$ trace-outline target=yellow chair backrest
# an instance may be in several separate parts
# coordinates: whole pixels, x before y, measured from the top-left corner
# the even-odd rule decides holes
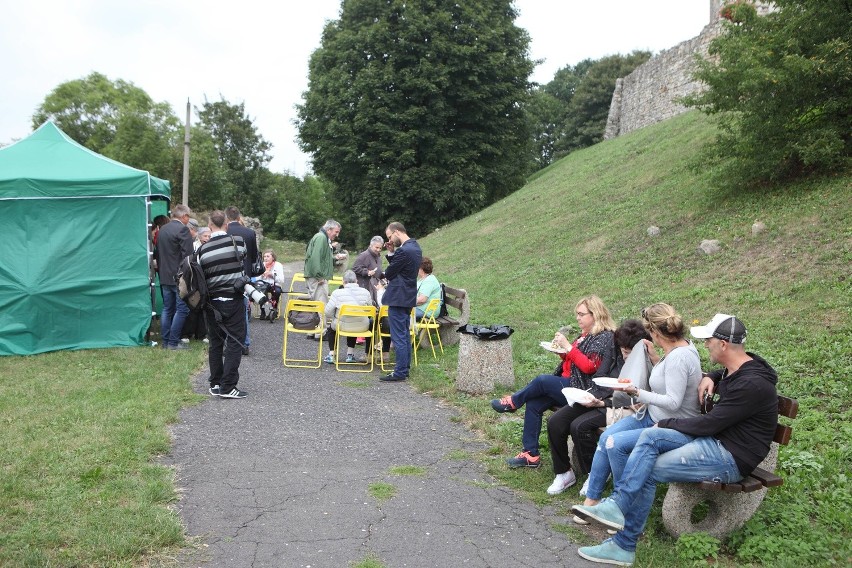
[[[439,311],[441,302],[440,298],[434,298],[429,301],[426,306],[424,310],[424,319],[428,319],[430,324],[434,323],[434,319],[437,315]]]
[[[289,290],[289,292],[293,292],[295,283],[300,282],[304,283],[306,280],[303,273],[295,273],[292,278]]]
[[[371,305],[365,306],[350,304],[344,304],[340,306],[338,314],[338,321],[345,317],[364,317],[375,318],[376,314],[376,308]]]

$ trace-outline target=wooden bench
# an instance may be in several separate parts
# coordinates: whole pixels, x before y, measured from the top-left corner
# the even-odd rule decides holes
[[[694,483],[671,483],[663,503],[662,518],[667,531],[677,538],[682,534],[702,531],[721,539],[740,527],[754,514],[764,498],[768,488],[783,485],[783,479],[775,474],[779,444],[787,445],[791,438],[793,428],[779,422],[768,455],[751,474],[739,482],[726,484],[709,481]],[[779,395],[779,415],[791,419],[796,417],[798,410],[798,400]],[[693,521],[692,514],[698,504],[708,505],[707,514],[699,521]]]
[[[446,316],[436,317],[436,322],[440,324],[439,332],[442,344],[446,346],[459,344],[459,335],[457,332],[458,327],[465,325],[469,322],[470,314],[470,305],[468,293],[463,289],[456,289],[444,284],[444,300],[448,313],[450,307],[459,312],[458,316],[451,315]]]

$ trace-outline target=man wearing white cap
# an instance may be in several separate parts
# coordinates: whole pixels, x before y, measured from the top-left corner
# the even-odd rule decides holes
[[[721,364],[725,368],[705,374],[699,386],[699,399],[715,392],[720,399],[707,413],[696,417],[663,419],[642,433],[626,464],[624,477],[619,480],[611,497],[593,506],[574,505],[573,510],[581,517],[599,522],[620,531],[597,546],[580,548],[578,552],[583,558],[602,563],[630,566],[634,561],[636,544],[649,515],[658,483],[717,480],[723,483],[733,483],[750,474],[767,455],[774,435],[778,416],[777,375],[770,365],[759,356],[745,351],[743,345],[748,332],[742,322],[734,316],[717,313],[708,324],[690,328],[694,338],[702,339],[710,354],[710,362]]]

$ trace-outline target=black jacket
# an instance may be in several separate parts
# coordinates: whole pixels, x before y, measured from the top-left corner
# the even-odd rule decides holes
[[[180,220],[173,219],[158,231],[156,255],[158,272],[160,277],[160,285],[176,285],[175,277],[178,271],[181,261],[187,256],[193,254],[192,239],[188,228]]]
[[[251,266],[257,261],[258,257],[257,239],[255,231],[242,225],[238,221],[234,221],[227,224],[226,231],[228,234],[242,237],[246,248],[246,254],[243,262],[245,274],[251,276]]]
[[[769,364],[756,354],[748,353],[753,360],[745,363],[733,374],[725,377],[725,370],[714,371],[708,374],[714,381],[719,400],[708,414],[687,418],[671,418],[660,420],[657,426],[672,429],[697,437],[714,436],[732,454],[743,477],[750,474],[767,455],[777,426],[778,416],[777,374]]]

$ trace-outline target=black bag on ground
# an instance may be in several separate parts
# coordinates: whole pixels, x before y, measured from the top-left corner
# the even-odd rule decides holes
[[[315,312],[291,311],[288,314],[288,321],[295,329],[306,330],[316,329],[320,324],[320,317],[319,313]]]
[[[178,288],[178,294],[181,299],[189,308],[192,312],[202,312],[208,304],[209,300],[209,295],[206,280],[203,271],[194,254],[185,257],[181,262],[179,266],[179,270],[175,278]]]
[[[459,333],[474,335],[480,339],[485,340],[491,340],[506,339],[510,337],[514,330],[510,327],[505,325],[493,325],[489,326],[468,324],[457,328]]]

